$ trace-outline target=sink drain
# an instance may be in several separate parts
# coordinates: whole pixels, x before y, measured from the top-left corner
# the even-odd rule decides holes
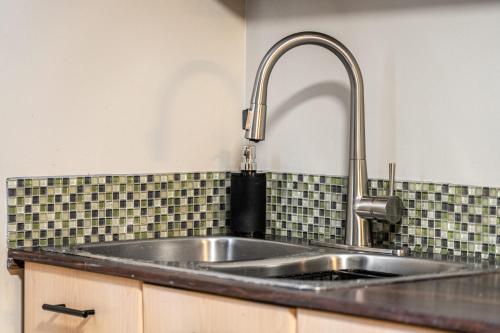
[[[365,270],[353,269],[355,270],[338,270],[315,272],[287,275],[276,276],[272,278],[283,279],[301,280],[328,281],[349,280],[370,279],[383,278],[394,277],[398,277],[402,275],[388,273],[371,271]]]

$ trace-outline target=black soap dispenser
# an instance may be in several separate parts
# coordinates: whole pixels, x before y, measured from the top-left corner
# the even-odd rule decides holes
[[[264,238],[266,225],[266,174],[256,172],[256,153],[255,146],[248,145],[243,147],[241,167],[241,173],[231,173],[231,230],[234,236],[257,238]]]

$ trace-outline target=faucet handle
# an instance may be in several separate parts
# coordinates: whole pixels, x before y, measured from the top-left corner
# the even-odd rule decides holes
[[[394,196],[395,194],[395,181],[396,163],[391,162],[393,163],[389,163],[389,181],[388,196]]]
[[[356,207],[356,213],[361,217],[368,219],[374,219],[380,221],[387,221],[394,224],[399,223],[401,219],[403,212],[403,205],[402,201],[399,197],[395,196],[390,196],[386,197],[365,197],[359,200]]]
[[[356,213],[363,218],[379,220],[380,221],[387,221],[391,223],[400,223],[402,216],[404,207],[401,199],[395,195],[395,177],[396,163],[389,163],[389,185],[388,192],[386,197],[364,197],[357,202]]]

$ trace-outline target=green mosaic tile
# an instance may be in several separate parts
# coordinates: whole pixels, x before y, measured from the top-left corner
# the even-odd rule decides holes
[[[111,175],[37,178],[7,178],[8,204],[7,238],[9,247],[66,245],[118,240],[229,234],[230,174],[225,172],[202,172],[143,175]],[[415,251],[478,257],[485,259],[500,257],[500,190],[495,188],[419,182],[396,182],[396,195],[402,198],[405,209],[401,224],[372,223],[374,242],[379,246],[408,247]],[[347,194],[347,179],[343,177],[269,172],[267,176],[267,210],[266,214],[267,234],[307,239],[344,241]],[[387,180],[369,180],[369,194],[375,196],[386,196]]]
[[[194,236],[226,234],[229,223],[230,175],[225,172],[201,172],[143,175],[114,175],[36,178],[7,178],[8,206],[7,238],[10,248],[29,246],[53,246],[90,243],[108,241],[186,236]]]
[[[310,239],[333,239],[342,240],[345,222],[346,194],[346,180],[340,177],[274,173],[267,173],[267,200],[266,213],[267,233],[272,235]]]
[[[496,188],[420,182],[396,182],[396,194],[402,199],[405,208],[402,222],[396,226],[385,223],[372,223],[373,240],[377,246],[387,246],[399,248],[408,247],[415,251],[491,259],[500,257],[500,190]],[[279,236],[296,237],[307,239],[344,241],[347,194],[347,179],[343,177],[268,172],[267,177],[267,234]],[[386,180],[369,180],[369,194],[373,196],[385,196],[388,185]]]

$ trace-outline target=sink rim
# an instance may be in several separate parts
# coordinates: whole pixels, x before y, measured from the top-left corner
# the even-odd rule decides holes
[[[104,242],[93,243],[85,244],[78,244],[70,246],[62,247],[60,248],[74,249],[78,249],[100,247],[110,247],[127,244],[145,243],[176,242],[198,240],[202,239],[211,240],[227,239],[232,240],[239,240],[245,242],[253,242],[262,243],[260,242],[273,243],[292,247],[296,247],[313,248],[308,244],[298,244],[273,240],[232,236],[216,235],[210,236],[180,236],[164,238],[160,238],[124,240]]]

